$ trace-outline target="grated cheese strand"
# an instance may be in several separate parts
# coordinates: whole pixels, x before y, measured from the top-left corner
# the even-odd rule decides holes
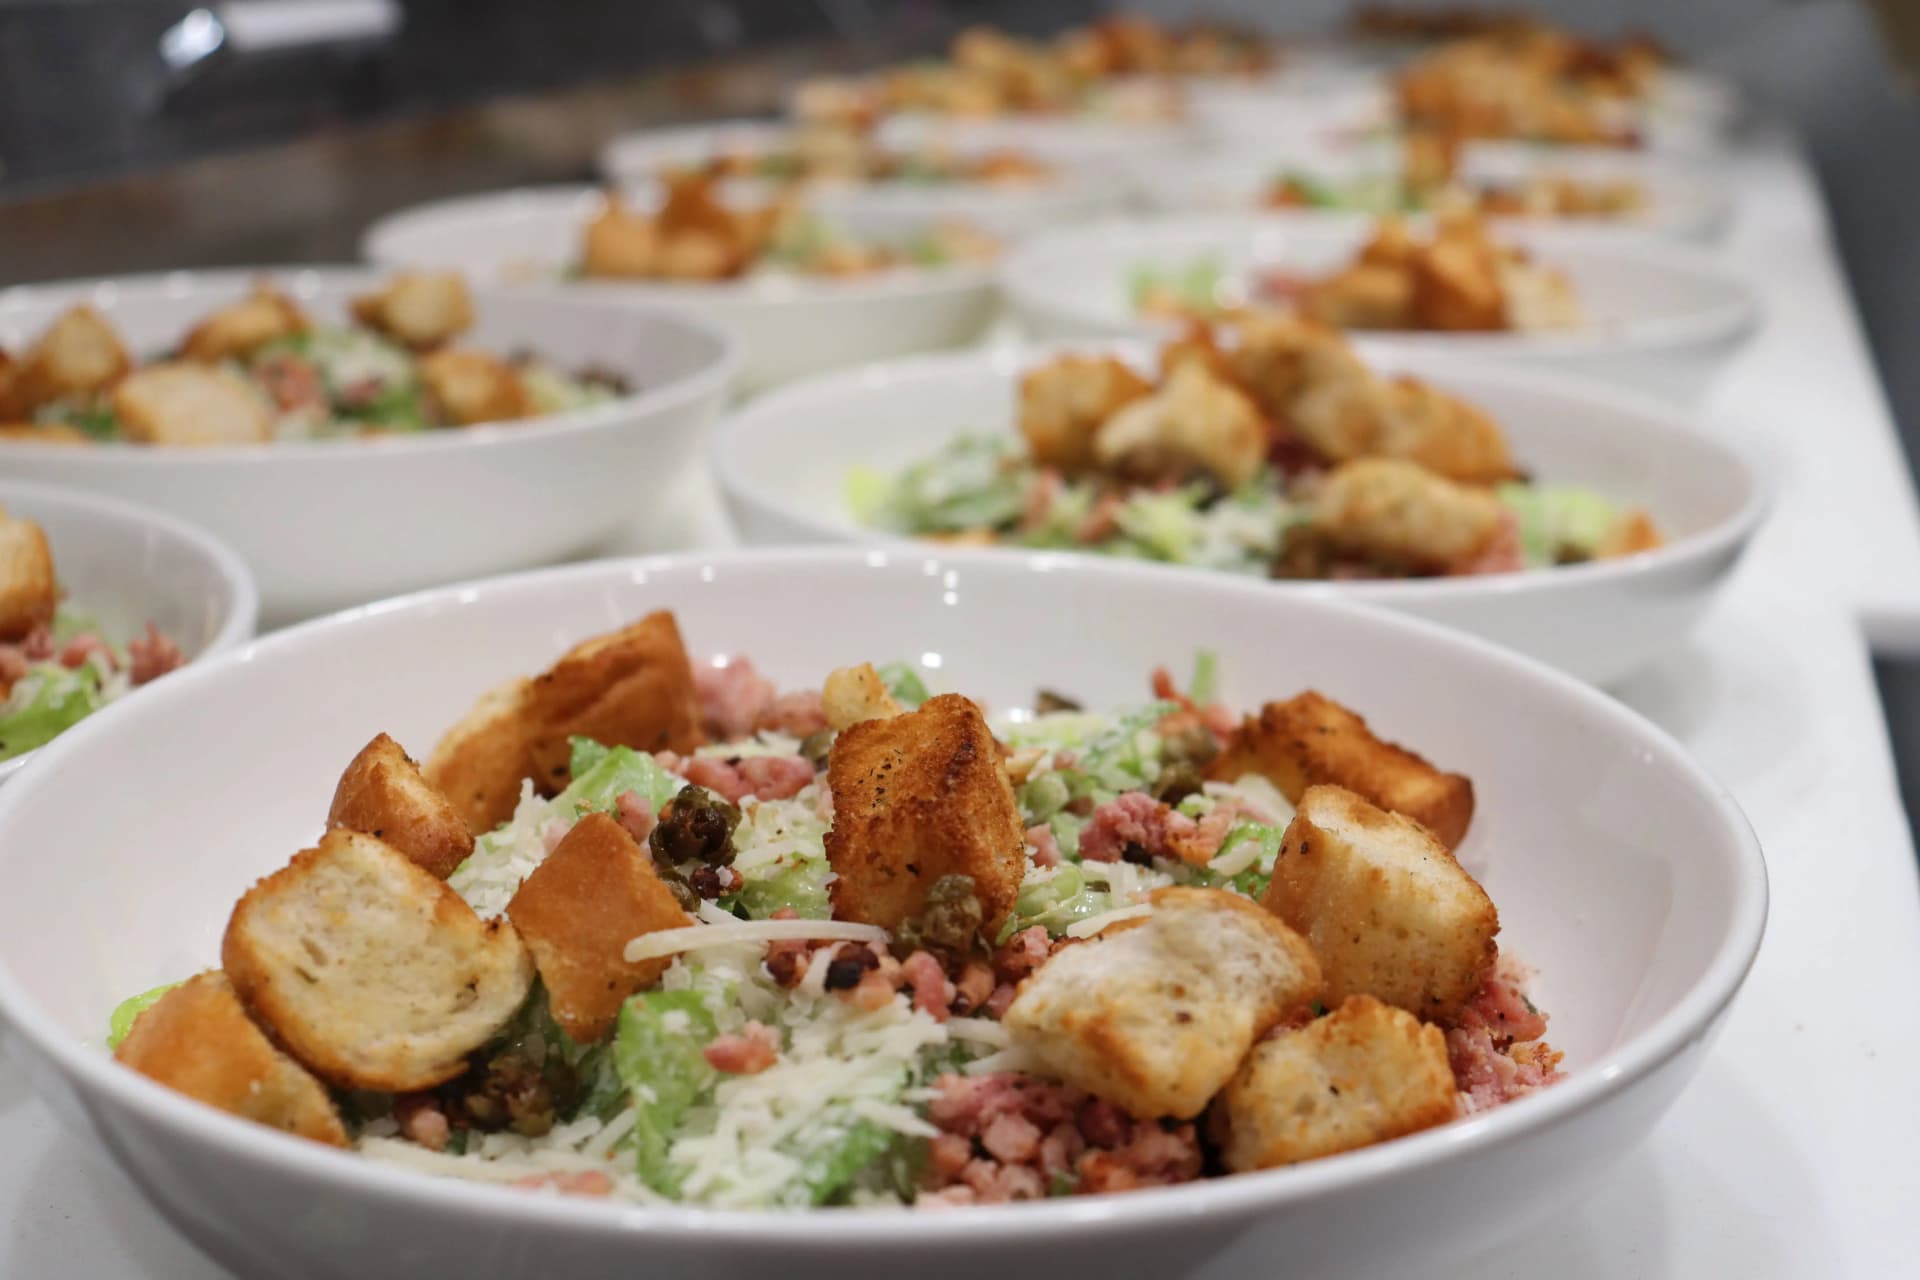
[[[630,963],[711,947],[784,940],[888,942],[888,932],[877,926],[843,921],[787,920],[735,921],[725,924],[702,924],[652,932],[630,940],[623,951],[624,959]]]

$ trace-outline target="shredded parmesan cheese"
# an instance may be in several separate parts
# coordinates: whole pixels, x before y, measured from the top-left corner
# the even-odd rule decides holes
[[[1085,918],[1070,925],[1064,931],[1067,936],[1077,938],[1091,937],[1113,925],[1126,920],[1142,918],[1151,914],[1153,908],[1148,903],[1114,909]]]
[[[851,922],[792,919],[788,920],[738,921],[727,924],[703,924],[653,932],[631,939],[624,949],[624,959],[630,963],[711,947],[794,939],[833,941],[888,942],[888,932],[877,926]]]

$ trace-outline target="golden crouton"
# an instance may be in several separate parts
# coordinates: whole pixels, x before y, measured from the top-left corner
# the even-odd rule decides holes
[[[403,345],[419,350],[443,345],[471,327],[474,321],[472,300],[463,277],[455,272],[402,272],[393,276],[382,290],[353,299],[352,314],[362,324],[383,333]]]
[[[25,423],[0,423],[0,441],[61,446],[85,446],[93,443],[93,439],[83,429],[66,422],[29,422]]]
[[[933,697],[912,713],[857,723],[839,734],[829,755],[828,778],[836,816],[824,842],[836,880],[832,887],[835,917],[893,928],[921,914],[928,889],[944,875],[971,876],[990,936],[1011,909],[1026,867],[1025,831],[999,749],[978,707],[966,698],[950,694]]]
[[[1110,357],[1065,356],[1025,372],[1020,383],[1019,428],[1036,463],[1075,473],[1094,465],[1094,438],[1102,426],[1122,407],[1149,396],[1152,386],[1126,363]]]
[[[1157,393],[1124,407],[1100,428],[1094,440],[1095,457],[1102,466],[1142,479],[1183,479],[1196,469],[1210,475],[1225,490],[1234,490],[1252,479],[1265,461],[1268,444],[1268,427],[1251,399],[1234,385],[1218,377],[1201,362],[1182,363]]]
[[[1495,960],[1498,913],[1482,888],[1427,830],[1405,817],[1382,810],[1349,790],[1323,785],[1307,789],[1286,832],[1263,905],[1307,938],[1320,962],[1331,1002],[1356,994],[1367,994],[1432,1021],[1449,1019],[1482,986]]]
[[[38,627],[52,624],[58,603],[59,590],[50,548],[42,527],[31,521],[9,516],[0,509],[0,644],[21,640]]]
[[[418,766],[391,737],[382,732],[356,755],[339,780],[328,815],[328,827],[343,827],[387,842],[431,875],[443,880],[473,852],[473,836],[459,810],[423,777]]]
[[[712,280],[732,277],[745,269],[759,236],[770,229],[756,217],[740,218],[719,200],[715,184],[702,174],[676,174],[666,178],[666,195],[656,219],[662,244],[657,273],[672,279]]]
[[[906,710],[895,698],[874,667],[868,662],[857,666],[838,669],[829,674],[822,687],[822,706],[829,728],[839,731],[866,720],[885,718],[901,714]]]
[[[492,353],[465,349],[442,349],[419,360],[419,372],[435,420],[457,425],[510,420],[527,417],[534,413],[533,401],[518,370]]]
[[[582,271],[588,277],[643,279],[660,275],[661,239],[659,227],[652,217],[631,211],[615,196],[609,195],[604,208],[587,226],[584,236]]]
[[[1298,301],[1303,315],[1323,324],[1347,330],[1399,330],[1413,327],[1415,315],[1415,289],[1413,276],[1405,267],[1360,261],[1308,286]]]
[[[1306,691],[1286,701],[1267,702],[1257,717],[1249,716],[1229,747],[1208,766],[1208,777],[1230,783],[1252,773],[1265,777],[1296,805],[1310,786],[1328,783],[1352,791],[1373,803],[1419,821],[1449,848],[1456,847],[1466,834],[1474,808],[1472,783],[1463,775],[1442,772],[1412,752],[1374,736],[1361,716],[1315,691]]]
[[[649,854],[611,817],[598,813],[582,818],[520,886],[507,907],[507,915],[530,950],[547,992],[553,1016],[574,1041],[591,1044],[607,1034],[628,996],[652,985],[672,962],[668,956],[629,964],[624,958],[625,944],[644,934],[692,923],[656,872]]]
[[[1664,539],[1651,517],[1644,509],[1635,508],[1619,513],[1603,534],[1596,548],[1596,558],[1608,559],[1654,549],[1663,545]]]
[[[252,1021],[223,973],[212,971],[195,976],[171,990],[139,1016],[113,1056],[124,1065],[198,1101],[264,1125],[333,1146],[347,1146],[347,1135],[326,1088],[309,1072],[277,1048]]]
[[[1379,562],[1421,571],[1442,572],[1467,562],[1483,551],[1506,524],[1507,507],[1489,490],[1458,485],[1415,464],[1398,458],[1368,457],[1344,463],[1326,476],[1314,498],[1311,522],[1315,531],[1338,550]]]
[[[211,313],[189,332],[183,342],[180,355],[185,359],[209,363],[246,356],[267,343],[304,331],[309,327],[308,319],[294,301],[265,282],[260,282],[250,296]]]
[[[524,781],[533,775],[530,748],[534,725],[528,712],[532,681],[520,676],[486,692],[462,720],[443,734],[423,767],[423,775],[428,784],[447,798],[473,835],[486,834],[511,817],[520,799]]]
[[[1313,954],[1303,939],[1241,895],[1214,889],[1166,888],[1152,895],[1153,912],[1140,924],[1058,952],[1024,983],[1002,1019],[1015,1040],[1064,1081],[1105,1099],[1142,1119],[1196,1116],[1233,1074],[1255,1041],[1288,1014],[1303,1009],[1321,993],[1321,976]]]
[[[1471,485],[1489,485],[1514,478],[1516,470],[1506,439],[1495,421],[1476,407],[1416,379],[1404,376],[1385,385],[1378,437],[1370,452],[1405,459],[1451,481]]]
[[[491,1039],[518,1012],[534,980],[533,960],[508,921],[482,921],[458,894],[388,844],[359,833],[336,828],[239,899],[222,942],[222,964],[239,997],[297,1059],[336,1086],[398,1092],[428,1088],[460,1074],[467,1055]]]
[[[1408,267],[1420,249],[1404,219],[1397,216],[1387,216],[1378,219],[1368,242],[1362,246],[1355,259],[1358,263],[1388,267]]]
[[[151,364],[125,377],[114,391],[113,408],[128,441],[165,446],[209,446],[263,443],[272,437],[273,419],[266,401],[243,379],[228,369],[184,362]]]
[[[1234,1173],[1272,1168],[1361,1148],[1448,1122],[1456,1112],[1456,1094],[1443,1033],[1408,1014],[1365,996],[1355,996],[1305,1027],[1282,1033],[1257,1045],[1216,1103],[1210,1123],[1226,1168]]]
[[[16,363],[8,366],[0,383],[0,417],[30,417],[37,408],[56,400],[89,398],[103,391],[125,374],[132,363],[115,330],[101,313],[89,305],[79,304],[62,313]]]
[[[1163,345],[1158,358],[1159,375],[1163,381],[1171,377],[1184,363],[1200,363],[1219,379],[1234,383],[1251,396],[1252,389],[1240,383],[1227,354],[1218,344],[1213,325],[1194,321],[1183,332]],[[1260,400],[1255,396],[1256,405]]]
[[[1370,383],[1372,375],[1338,332],[1314,321],[1256,311],[1240,317],[1235,324],[1235,340],[1224,356],[1233,380],[1247,392],[1265,415],[1274,421],[1299,429],[1300,397],[1325,383]]]
[[[1442,331],[1501,331],[1510,327],[1496,250],[1476,229],[1455,234],[1442,233],[1414,259],[1411,276],[1413,320],[1418,329]]]
[[[688,753],[704,741],[701,710],[690,662],[672,612],[657,611],[620,630],[582,642],[531,683],[527,704],[533,727],[530,748],[531,776],[546,795],[559,791],[570,781],[571,737],[586,737],[607,746],[623,746],[646,752],[666,750]]]

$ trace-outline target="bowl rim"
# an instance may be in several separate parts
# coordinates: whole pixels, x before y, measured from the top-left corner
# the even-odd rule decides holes
[[[518,421],[496,422],[370,439],[268,441],[263,443],[171,448],[108,442],[80,447],[0,438],[0,461],[11,455],[70,460],[77,475],[96,463],[152,468],[252,465],[279,460],[325,459],[358,462],[367,458],[427,455],[616,429],[725,395],[736,382],[745,361],[745,343],[727,327],[671,307],[626,305],[587,294],[553,294],[563,305],[607,313],[610,321],[679,329],[712,345],[712,358],[690,372],[599,404]],[[367,287],[391,276],[398,267],[366,263],[288,263],[77,278],[17,285],[0,289],[0,316],[37,306],[57,307],[104,290],[141,295],[189,294],[196,289],[245,285],[259,279],[312,279],[318,289],[333,292]],[[479,303],[514,306],[528,299],[525,293],[469,280],[469,287]]]
[[[906,265],[862,277],[840,278],[797,277],[751,278],[695,283],[603,279],[518,281],[489,279],[484,286],[496,293],[600,297],[617,304],[651,302],[674,309],[714,306],[751,307],[768,310],[825,304],[858,305],[909,298],[935,297],[994,288],[996,264],[965,261],[932,266]],[[448,219],[494,224],[554,215],[562,206],[604,194],[606,183],[524,185],[416,203],[383,215],[364,230],[358,242],[360,255],[377,270],[418,269],[418,260],[391,247],[394,238],[416,236]],[[503,263],[496,260],[469,265],[468,272],[497,270]],[[614,184],[628,189],[635,183]]]
[[[1680,314],[1627,320],[1605,327],[1586,325],[1563,331],[1472,333],[1379,330],[1349,332],[1353,341],[1460,356],[1515,359],[1619,356],[1631,353],[1684,351],[1737,342],[1758,330],[1765,311],[1759,292],[1711,251],[1611,229],[1502,222],[1500,234],[1542,251],[1551,260],[1554,255],[1629,262],[1709,285],[1728,294],[1727,300]],[[1042,316],[1087,332],[1129,337],[1177,334],[1181,323],[1134,316],[1115,317],[1082,299],[1062,298],[1035,282],[1034,268],[1050,258],[1124,252],[1149,255],[1167,240],[1215,239],[1216,247],[1243,244],[1265,234],[1319,242],[1356,240],[1356,225],[1308,221],[1282,213],[1162,213],[1105,219],[1067,229],[1046,229],[1026,238],[1004,255],[999,265],[999,286],[1012,312]]]
[[[384,1197],[421,1211],[483,1215],[496,1227],[557,1228],[624,1237],[642,1233],[686,1243],[717,1240],[759,1248],[823,1247],[851,1251],[966,1244],[986,1231],[1002,1242],[1074,1239],[1116,1226],[1130,1231],[1313,1202],[1375,1180],[1482,1153],[1591,1110],[1704,1040],[1745,979],[1765,932],[1768,875],[1758,839],[1733,797],[1666,732],[1616,701],[1536,661],[1419,619],[1344,602],[1304,600],[1282,606],[1400,635],[1408,645],[1502,673],[1500,678],[1529,685],[1543,698],[1574,704],[1638,743],[1649,763],[1662,762],[1718,816],[1733,901],[1728,927],[1697,980],[1654,1024],[1545,1091],[1423,1133],[1298,1166],[1127,1193],[970,1208],[951,1214],[736,1211],[681,1205],[652,1206],[539,1196],[383,1164],[291,1137],[187,1099],[72,1038],[29,995],[9,967],[0,964],[0,1017],[93,1105],[111,1105],[232,1161],[264,1163],[324,1194]],[[963,550],[901,557],[858,548],[787,548],[670,554],[550,568],[423,591],[300,624],[187,673],[166,696],[185,699],[232,667],[318,642],[369,617],[402,612],[432,613],[474,605],[483,598],[549,587],[710,571],[718,566],[781,573],[881,571],[916,575],[945,566],[981,575],[1067,572],[1091,577],[1169,583],[1166,568],[1094,562],[1039,554],[1016,557]],[[88,744],[97,727],[83,724],[51,745],[47,773]],[[31,788],[0,788],[0,830],[31,793]],[[1207,589],[1229,595],[1258,589],[1223,579]]]
[[[1692,427],[1684,413],[1658,400],[1573,375],[1488,361],[1449,359],[1443,373],[1421,366],[1415,371],[1444,385],[1454,378],[1592,404],[1618,417],[1631,417],[1665,435],[1716,454],[1746,492],[1734,511],[1719,521],[1650,550],[1619,558],[1534,570],[1434,578],[1370,580],[1344,582],[1261,580],[1267,589],[1292,595],[1348,599],[1389,606],[1511,597],[1516,594],[1574,590],[1654,575],[1739,550],[1752,538],[1772,509],[1777,481],[1752,447]],[[825,518],[743,478],[739,460],[750,453],[752,435],[768,430],[798,407],[838,402],[877,384],[995,374],[1068,353],[1113,353],[1151,367],[1154,342],[1136,338],[1093,338],[968,351],[930,353],[827,372],[775,388],[724,414],[706,440],[708,466],[726,501],[754,506],[825,541],[839,544],[929,548],[935,543]],[[1057,549],[1053,554],[1100,562],[1112,559],[1093,552]],[[1423,351],[1407,361],[1416,367],[1438,362]],[[1179,573],[1210,572],[1199,566],[1161,566]],[[981,549],[987,554],[1021,554],[1021,548]]]
[[[101,519],[155,532],[186,547],[213,567],[229,596],[224,617],[204,648],[187,664],[191,667],[218,657],[250,641],[256,633],[260,603],[257,582],[243,558],[222,540],[195,524],[143,504],[62,485],[0,478],[0,507],[23,501],[63,508],[86,519]],[[44,754],[45,746],[0,761],[0,784],[5,782]],[[99,711],[85,718],[97,718]]]

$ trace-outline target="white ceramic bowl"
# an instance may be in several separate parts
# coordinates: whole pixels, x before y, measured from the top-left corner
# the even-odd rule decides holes
[[[1003,237],[1016,238],[1046,227],[1081,222],[1116,211],[1120,200],[1119,184],[1110,176],[1089,172],[1072,155],[1050,155],[1043,142],[1016,149],[1058,168],[1044,181],[1017,184],[821,181],[810,184],[809,202],[824,217],[886,234],[908,233],[942,222],[964,222]],[[791,142],[793,126],[759,121],[735,122],[644,131],[613,138],[601,152],[601,170],[612,183],[639,184],[655,178],[664,166],[696,166],[720,154],[776,150]],[[752,183],[748,189],[765,195],[772,184]],[[969,155],[969,148],[955,147],[954,154]]]
[[[1360,599],[1441,622],[1518,650],[1596,684],[1616,681],[1676,648],[1716,597],[1767,509],[1760,469],[1738,448],[1692,431],[1678,415],[1663,407],[1583,382],[1530,372],[1425,359],[1400,359],[1382,367],[1416,374],[1486,409],[1507,432],[1519,461],[1543,481],[1586,485],[1620,502],[1646,506],[1670,539],[1668,546],[1628,559],[1515,574],[1420,580],[1266,583],[1275,594]],[[750,544],[899,540],[860,524],[845,502],[846,477],[857,464],[890,473],[931,454],[961,432],[1014,435],[1020,373],[1053,352],[1002,350],[906,360],[809,380],[765,397],[723,419],[711,438],[710,461],[735,524]],[[1114,352],[1150,371],[1151,351],[1134,343],[1076,348]]]
[[[1514,333],[1368,333],[1360,336],[1368,350],[1508,360],[1580,373],[1687,402],[1703,393],[1724,361],[1756,327],[1761,309],[1753,287],[1710,256],[1607,233],[1553,226],[1507,225],[1498,231],[1501,241],[1526,246],[1544,263],[1564,270],[1571,278],[1586,319],[1582,326],[1562,331]],[[1030,336],[1041,339],[1101,336],[1165,336],[1180,326],[1136,314],[1129,292],[1130,275],[1142,266],[1175,271],[1202,260],[1218,262],[1230,282],[1269,268],[1325,273],[1348,263],[1371,232],[1369,219],[1330,224],[1326,218],[1277,213],[1257,216],[1170,215],[1043,233],[1015,249],[1001,264],[1001,285],[1012,310]]]
[[[322,441],[191,449],[123,445],[82,448],[0,441],[0,473],[137,499],[205,527],[230,543],[253,567],[269,621],[286,620],[441,582],[539,564],[591,550],[630,524],[649,494],[669,485],[693,456],[697,433],[719,408],[740,364],[734,342],[710,326],[657,310],[613,308],[586,298],[523,295],[483,288],[476,293],[477,323],[465,340],[497,352],[526,347],[568,365],[597,365],[622,373],[636,390],[610,403],[534,420],[363,441]],[[285,269],[197,272],[15,288],[0,292],[0,347],[30,342],[64,308],[84,300],[102,309],[136,353],[168,349],[208,310],[245,294],[266,275],[324,321],[340,322],[350,297],[378,286],[382,275],[362,269]]]
[[[1390,1274],[1480,1249],[1568,1201],[1650,1128],[1695,1071],[1761,940],[1767,891],[1762,857],[1742,814],[1674,741],[1614,702],[1536,664],[1420,622],[1203,575],[1052,558],[843,549],[608,561],[440,591],[327,620],[263,641],[235,660],[161,684],[100,732],[89,725],[51,747],[28,786],[0,789],[0,1007],[32,1083],[66,1119],[100,1142],[172,1221],[225,1265],[253,1277],[624,1273],[637,1265],[671,1276],[1005,1276],[1222,1274],[1284,1257],[1299,1275]],[[195,1104],[109,1062],[98,1041],[118,999],[210,964],[234,897],[316,834],[342,761],[379,729],[420,750],[502,674],[538,667],[568,644],[659,606],[673,607],[695,652],[745,651],[786,685],[815,680],[850,657],[906,655],[932,684],[1017,707],[1045,684],[1103,705],[1140,699],[1150,665],[1186,662],[1201,644],[1219,653],[1225,699],[1246,704],[1313,686],[1364,710],[1375,726],[1473,778],[1478,812],[1462,853],[1502,908],[1503,944],[1535,966],[1570,1078],[1503,1109],[1390,1144],[1298,1167],[1164,1190],[921,1215],[883,1212],[749,1213],[619,1206],[434,1179],[302,1142]],[[115,804],[98,804],[100,777],[115,779]]]
[[[1194,122],[1187,119],[1122,119],[1087,116],[1013,115],[976,119],[910,114],[891,116],[880,124],[877,137],[888,146],[944,145],[958,149],[982,150],[1005,148],[1034,150],[1061,162],[1095,173],[1112,173],[1122,162],[1144,154],[1173,153],[1196,145],[1202,138]]]
[[[594,297],[606,302],[670,308],[726,328],[745,344],[740,389],[751,391],[807,374],[860,361],[959,345],[976,337],[991,319],[995,303],[992,267],[968,263],[932,268],[904,268],[853,280],[760,278],[704,283],[567,281],[560,274],[579,259],[584,226],[603,206],[603,192],[589,186],[520,189],[425,204],[384,218],[367,231],[361,247],[368,260],[387,266],[425,266],[460,269],[518,296]],[[846,216],[842,222],[854,233],[900,234],[899,223],[871,226]]]
[[[55,560],[55,571],[69,603],[97,619],[110,637],[122,640],[143,634],[149,621],[176,642],[189,661],[199,661],[243,644],[253,638],[259,601],[252,575],[236,553],[204,531],[145,507],[62,488],[16,482],[0,479],[0,507],[13,517],[33,520],[45,531]],[[0,762],[0,783],[13,776],[41,753],[35,750]],[[127,696],[145,696],[148,688]],[[109,714],[122,703],[95,715]]]

